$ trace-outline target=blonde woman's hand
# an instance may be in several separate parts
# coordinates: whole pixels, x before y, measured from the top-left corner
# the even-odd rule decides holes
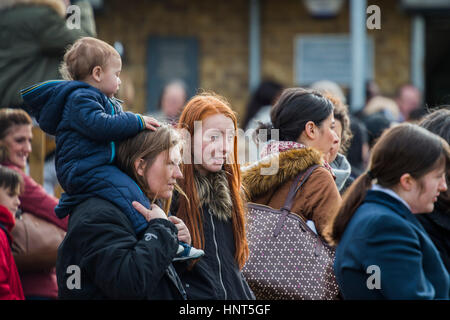
[[[167,217],[165,213],[158,205],[154,204],[151,205],[151,209],[149,209],[145,208],[142,204],[136,201],[133,201],[132,204],[135,209],[144,216],[144,218],[148,221],[159,218],[168,220],[167,219]]]
[[[190,245],[191,245],[191,238],[190,233],[187,227],[182,220],[174,216],[169,216],[168,219],[170,221],[175,225],[178,230],[178,240]]]

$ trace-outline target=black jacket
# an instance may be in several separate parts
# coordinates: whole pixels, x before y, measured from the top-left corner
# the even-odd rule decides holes
[[[91,198],[78,205],[70,216],[67,234],[59,249],[56,267],[59,295],[59,299],[185,299],[185,293],[180,281],[171,263],[178,247],[177,229],[171,222],[163,219],[155,219],[150,221],[148,228],[137,235],[134,231],[133,227],[128,217],[110,202],[97,198]],[[75,287],[76,283],[74,267],[68,266],[79,266],[81,278],[79,290]]]
[[[420,214],[416,215],[416,216],[429,235],[440,254],[446,268],[450,274],[450,207],[442,205],[438,202],[435,206],[434,212],[427,214]]]
[[[188,299],[199,300],[246,300],[255,299],[254,295],[243,276],[234,257],[235,251],[234,239],[232,225],[231,221],[224,221],[219,219],[211,211],[208,206],[204,205],[202,210],[203,214],[203,228],[205,240],[205,254],[194,266],[191,270],[188,267],[188,262],[175,262],[174,265],[186,291]],[[171,212],[176,213],[177,209],[176,196],[175,196],[172,203]]]

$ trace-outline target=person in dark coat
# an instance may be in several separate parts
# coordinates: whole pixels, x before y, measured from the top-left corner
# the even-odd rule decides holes
[[[173,259],[177,253],[178,241],[191,242],[189,231],[181,220],[175,217],[168,217],[160,207],[168,208],[167,200],[171,198],[177,179],[182,177],[179,166],[181,159],[179,137],[170,126],[161,126],[155,131],[146,130],[120,144],[118,151],[118,166],[133,179],[146,196],[156,201],[149,211],[137,202],[133,202],[134,207],[149,221],[147,228],[137,233],[132,223],[120,208],[112,202],[93,196],[77,206],[70,216],[67,234],[58,251],[57,270],[59,299],[161,299],[176,300],[187,298],[185,291],[172,264]]]
[[[433,242],[415,216],[417,213],[432,212],[438,195],[447,191],[445,174],[450,160],[450,148],[445,140],[416,125],[410,124],[403,124],[385,131],[373,148],[369,170],[361,175],[352,185],[345,195],[341,206],[333,222],[330,232],[332,243],[337,245],[334,268],[343,299],[450,299],[450,278],[437,249]],[[423,153],[423,157],[416,156]]]
[[[59,69],[66,47],[72,44],[79,38],[83,36],[96,36],[96,31],[92,6],[89,1],[85,0],[78,1],[72,0],[79,10],[79,27],[72,28],[68,26],[66,19],[67,11],[66,5],[70,4],[70,0],[1,0],[0,5],[0,41],[1,45],[0,50],[0,108],[22,107],[23,103],[19,90],[35,83],[53,79],[61,79]]]
[[[432,213],[428,214],[423,214],[417,215],[417,217],[433,241],[439,252],[448,272],[450,273],[450,188],[446,193],[441,193]],[[447,106],[447,108],[438,110],[425,117],[420,123],[421,126],[434,133],[440,136],[450,144],[450,107]],[[450,171],[447,171],[447,185],[450,185]]]
[[[254,296],[243,276],[241,271],[248,257],[248,247],[246,238],[244,209],[241,197],[241,178],[239,165],[237,161],[237,119],[229,104],[221,97],[212,93],[204,93],[193,97],[187,104],[182,113],[179,122],[179,128],[184,130],[185,135],[191,138],[193,147],[191,153],[183,155],[182,171],[184,178],[179,183],[187,197],[180,195],[173,201],[171,212],[186,223],[192,237],[193,246],[205,250],[205,256],[193,262],[176,262],[175,266],[189,299],[224,300],[243,300],[254,299]],[[202,129],[198,130],[196,121],[201,121]]]

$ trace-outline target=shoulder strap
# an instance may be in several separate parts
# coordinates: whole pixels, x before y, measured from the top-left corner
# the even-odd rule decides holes
[[[296,178],[292,184],[284,204],[281,210],[287,210],[289,213],[291,210],[293,205],[294,199],[298,191],[310,176],[315,169],[321,165],[316,164],[301,172]]]
[[[304,171],[298,174],[298,175],[292,184],[289,191],[288,195],[282,208],[280,209],[281,213],[280,217],[273,231],[273,237],[277,237],[280,233],[287,217],[291,211],[296,193],[300,188],[306,181],[315,169],[321,165],[313,165]]]
[[[7,231],[6,227],[1,223],[0,224],[0,229],[2,229],[5,233],[7,237],[10,244],[10,245],[12,244],[12,240],[11,237]]]

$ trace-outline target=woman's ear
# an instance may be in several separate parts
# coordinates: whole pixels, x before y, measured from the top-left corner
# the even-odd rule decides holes
[[[316,137],[317,132],[317,128],[314,122],[313,121],[309,121],[305,124],[305,128],[304,132],[309,139],[314,140]]]
[[[399,185],[404,191],[410,191],[412,190],[414,185],[416,182],[414,178],[408,173],[404,173],[400,178]]]
[[[102,69],[100,66],[95,66],[92,71],[92,77],[95,81],[99,82],[101,81],[101,77]]]
[[[137,174],[137,175],[142,176],[144,176],[144,170],[145,172],[144,163],[144,159],[140,158],[138,159],[136,159],[134,163],[134,167]]]

